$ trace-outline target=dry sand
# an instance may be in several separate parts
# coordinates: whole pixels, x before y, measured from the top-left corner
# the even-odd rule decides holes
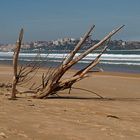
[[[17,100],[13,101],[7,99],[7,96],[0,94],[0,139],[17,140],[95,140],[140,140],[140,75],[138,74],[109,73],[91,73],[89,78],[87,78],[74,85],[74,87],[84,88],[90,90],[99,94],[105,98],[100,100],[95,94],[79,90],[73,89],[70,95],[66,92],[61,94],[62,98],[52,98],[45,100],[40,100],[22,97]],[[12,72],[10,67],[6,66],[0,66],[0,82],[11,82],[12,76]],[[72,71],[65,76],[68,76],[74,72]],[[0,92],[3,92],[3,89],[0,89]],[[38,76],[34,79],[38,80]]]

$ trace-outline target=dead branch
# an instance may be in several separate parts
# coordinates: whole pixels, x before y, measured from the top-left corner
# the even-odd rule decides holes
[[[20,50],[23,37],[23,29],[21,29],[18,40],[17,39],[16,47],[14,51],[13,60],[13,74],[14,72],[13,79],[12,90],[11,99],[17,98],[16,97],[16,88],[19,78],[17,73],[18,59]]]
[[[79,40],[79,42],[74,49],[74,50],[71,51],[68,57],[64,60],[63,65],[65,65],[69,63],[74,57],[75,55],[84,43],[86,40],[90,35],[90,34],[95,26],[94,24],[87,33],[86,32],[84,36],[81,40],[80,42]]]
[[[55,69],[49,68],[47,72],[42,74],[41,80],[41,84],[36,87],[33,89],[35,85],[35,83],[33,83],[29,90],[24,92],[25,93],[29,92],[31,93],[35,93],[36,98],[46,98],[50,95],[57,94],[57,92],[67,89],[70,89],[69,93],[71,89],[72,88],[73,84],[87,77],[89,72],[93,68],[100,62],[100,58],[102,55],[106,50],[108,46],[105,46],[101,51],[98,56],[94,59],[85,67],[77,72],[72,76],[69,78],[62,79],[63,75],[74,65],[76,64],[90,53],[106,43],[111,37],[124,27],[124,25],[121,26],[111,32],[104,37],[101,41],[94,45],[89,48],[79,55],[77,57],[76,54],[80,49],[89,37],[90,36],[93,29],[94,29],[95,25],[93,25],[89,30],[89,31],[85,33],[83,37],[75,47],[64,59],[60,65],[56,68]],[[18,40],[16,44],[16,47],[14,51],[13,60],[13,71],[14,75],[13,77],[12,92],[11,97],[12,99],[16,98],[17,89],[17,85],[21,85],[26,84],[35,76],[40,67],[39,63],[30,63],[23,66],[18,67],[18,59],[22,41],[23,37],[23,29],[21,29]],[[95,94],[101,98],[103,98],[103,97],[95,93]],[[84,90],[89,92],[89,90]]]
[[[21,29],[18,40],[16,44],[15,51],[14,49],[13,62],[13,72],[14,74],[13,79],[12,90],[11,99],[12,99],[16,98],[16,93],[18,92],[16,88],[16,87],[20,85],[20,86],[24,84],[28,84],[29,81],[35,76],[37,72],[40,67],[40,65],[34,61],[23,66],[19,66],[18,61],[20,51],[21,47],[21,45],[23,37],[23,29]],[[38,53],[35,59],[38,58],[39,58],[39,57]],[[33,90],[32,92],[34,92]]]
[[[84,52],[82,53],[78,56],[74,58],[75,55],[84,43],[93,29],[95,27],[93,26],[91,27],[89,31],[85,34],[83,39],[77,44],[73,51],[71,51],[70,55],[68,55],[61,65],[49,76],[47,78],[45,86],[37,92],[36,98],[46,98],[50,95],[55,94],[59,91],[62,90],[69,88],[76,82],[86,77],[87,77],[87,73],[94,67],[99,63],[99,59],[106,49],[108,47],[105,47],[97,57],[86,67],[78,72],[72,77],[67,79],[61,80],[62,76],[74,65],[78,62],[85,57],[94,50],[101,46],[102,45],[108,40],[115,34],[125,26],[123,25],[118,28],[114,30],[107,35],[98,43],[94,45],[90,48]]]

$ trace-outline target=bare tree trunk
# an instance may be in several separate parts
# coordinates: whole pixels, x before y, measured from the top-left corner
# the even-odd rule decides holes
[[[16,91],[17,93],[16,87],[19,79],[17,71],[18,71],[18,59],[20,50],[23,37],[23,29],[21,29],[19,36],[19,37],[16,43],[16,47],[14,51],[13,60],[13,74],[14,72],[13,79],[12,90],[11,99],[17,98],[16,97]]]

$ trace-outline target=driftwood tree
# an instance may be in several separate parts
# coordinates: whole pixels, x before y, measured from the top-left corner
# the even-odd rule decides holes
[[[79,62],[79,61],[98,48],[103,45],[115,34],[125,26],[123,25],[121,26],[116,29],[115,29],[104,37],[101,41],[96,44],[92,46],[88,49],[86,50],[78,56],[76,56],[77,51],[78,52],[89,37],[95,26],[94,25],[88,30],[90,31],[86,32],[82,39],[62,62],[58,67],[53,70],[48,69],[50,70],[47,73],[42,75],[42,83],[32,90],[28,91],[34,93],[35,93],[35,98],[44,99],[51,95],[55,94],[59,91],[67,89],[71,89],[72,85],[77,82],[88,76],[89,71],[99,63],[101,55],[105,52],[108,46],[105,46],[101,51],[97,57],[93,60],[84,68],[75,73],[74,75],[69,78],[66,79],[62,78],[65,73],[74,65]],[[22,66],[18,67],[18,62],[19,54],[23,37],[23,29],[21,29],[17,43],[16,42],[16,47],[14,51],[13,60],[13,70],[14,74],[13,78],[12,91],[11,97],[12,99],[16,98],[17,89],[16,86],[27,82],[33,78],[34,74],[32,74],[34,72],[39,69],[39,65],[35,64],[27,64],[26,66]],[[29,76],[31,73],[32,75],[33,76]],[[96,95],[100,97],[102,96],[98,95]]]
[[[78,81],[86,77],[87,77],[88,72],[99,63],[101,55],[104,53],[107,48],[107,46],[105,47],[104,48],[100,53],[89,65],[75,73],[72,77],[66,79],[62,79],[63,75],[74,65],[79,62],[79,61],[85,57],[90,53],[101,46],[106,42],[115,34],[125,26],[123,25],[118,28],[114,30],[107,35],[98,43],[92,46],[84,52],[79,55],[80,56],[75,56],[75,55],[79,50],[85,42],[89,36],[90,36],[92,31],[95,26],[92,26],[89,30],[75,47],[70,53],[63,61],[61,65],[53,71],[48,74],[47,75],[47,76],[42,75],[42,88],[40,88],[38,89],[36,94],[35,97],[38,98],[43,99],[41,98],[46,98],[50,95],[56,94],[59,91],[67,89],[71,89],[72,85]]]

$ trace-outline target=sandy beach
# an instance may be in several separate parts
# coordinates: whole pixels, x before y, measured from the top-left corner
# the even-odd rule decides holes
[[[109,72],[93,72],[95,73],[90,73],[90,77],[86,78],[73,86],[77,89],[72,89],[71,94],[68,94],[68,91],[63,91],[63,93],[59,94],[62,97],[54,97],[44,100],[34,99],[24,96],[20,95],[18,99],[13,101],[8,99],[6,95],[11,92],[1,88],[0,89],[0,139],[17,140],[94,140],[139,140],[140,138],[140,74],[117,73]],[[8,83],[12,81],[12,69],[10,66],[0,65],[0,83]],[[41,69],[39,73],[36,75],[35,80],[38,81],[41,74],[46,69]],[[75,72],[73,70],[64,75],[67,77]],[[93,92],[88,92],[78,89],[79,88],[85,88]],[[94,92],[100,95],[105,98],[102,99],[95,95]]]

